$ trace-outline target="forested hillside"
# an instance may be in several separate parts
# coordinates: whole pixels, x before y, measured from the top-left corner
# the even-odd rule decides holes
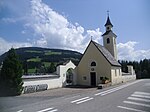
[[[69,60],[73,60],[71,61],[76,65],[78,64],[82,56],[82,54],[78,52],[69,50],[55,49],[42,48],[36,47],[25,47],[27,48],[22,48],[16,49],[16,53],[19,55],[19,59],[21,60],[23,66],[24,74],[28,74],[37,73],[35,74],[44,73],[51,73],[55,71],[56,71],[56,66],[65,62]],[[128,72],[127,65],[133,65],[133,69],[134,68],[138,79],[145,78],[150,78],[150,59],[144,59],[139,62],[137,61],[119,61],[119,62],[122,66],[122,71],[124,72]],[[0,64],[1,64],[5,57],[7,53],[7,52],[0,56]]]
[[[36,47],[25,47],[27,48],[22,48],[16,49],[16,53],[18,54],[21,61],[23,65],[24,71],[25,74],[32,73],[47,73],[55,71],[57,64],[59,64],[68,61],[68,60],[72,60],[73,63],[77,65],[81,58],[82,54],[78,52],[69,50],[55,49],[42,48]],[[3,61],[7,53],[7,52],[0,56],[0,64]],[[52,69],[54,70],[51,70]]]

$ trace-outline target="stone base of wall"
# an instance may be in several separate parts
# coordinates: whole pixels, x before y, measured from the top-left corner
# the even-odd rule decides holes
[[[31,85],[25,86],[23,90],[23,94],[37,92],[47,90],[48,86],[47,84],[41,84],[39,85]]]

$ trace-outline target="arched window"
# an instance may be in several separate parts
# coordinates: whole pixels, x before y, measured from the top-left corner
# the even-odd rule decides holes
[[[108,37],[107,39],[107,44],[111,43],[110,42],[110,39]]]
[[[97,63],[93,62],[92,61],[91,66],[96,66],[96,64]]]

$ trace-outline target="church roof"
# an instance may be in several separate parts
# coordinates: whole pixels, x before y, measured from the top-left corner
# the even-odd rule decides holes
[[[112,23],[111,23],[108,15],[107,20],[105,26],[110,25],[113,27]]]
[[[96,47],[103,55],[110,64],[114,66],[121,66],[118,62],[111,54],[105,47],[93,41],[92,40],[93,43]]]
[[[109,35],[107,34],[111,33],[116,37],[118,36],[114,33],[113,32],[112,30],[108,30],[110,31],[106,31],[102,36]]]

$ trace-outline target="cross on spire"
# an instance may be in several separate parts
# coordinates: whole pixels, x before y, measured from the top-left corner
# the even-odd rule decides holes
[[[107,10],[107,14],[109,17],[109,10]]]
[[[93,38],[93,36],[91,36],[91,41]]]

